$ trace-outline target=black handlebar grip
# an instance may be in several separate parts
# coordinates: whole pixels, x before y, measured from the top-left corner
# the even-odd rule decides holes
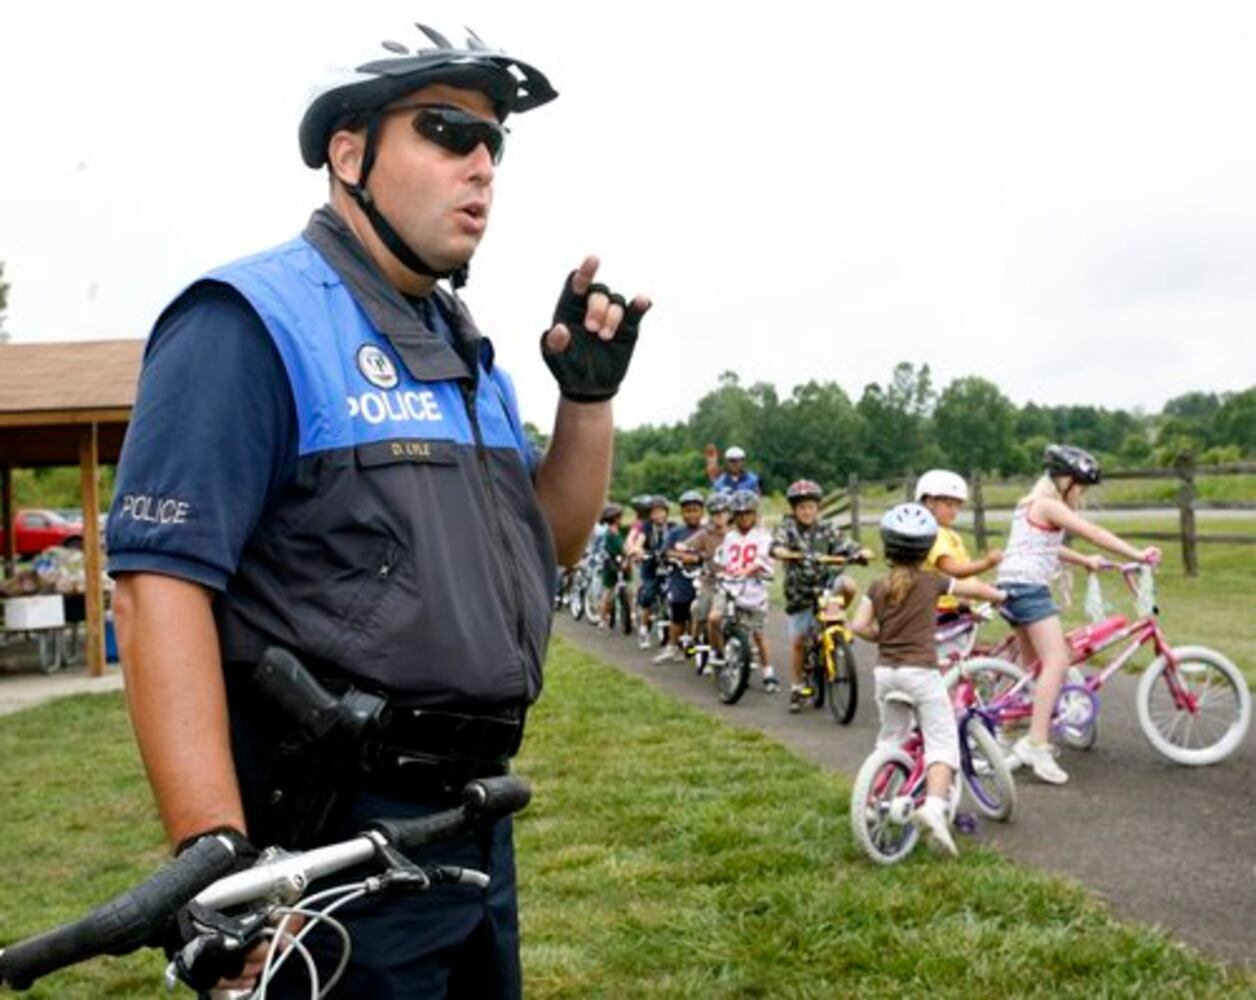
[[[339,701],[324,688],[292,653],[279,647],[268,647],[254,671],[253,679],[262,692],[276,704],[288,717],[297,722],[310,738],[317,739],[335,724]]]
[[[475,779],[464,788],[463,799],[468,811],[478,818],[494,819],[520,811],[530,803],[531,788],[524,779],[511,775]]]
[[[527,782],[520,778],[510,775],[476,779],[466,786],[463,794],[464,806],[413,819],[388,819],[375,821],[369,825],[384,834],[390,842],[403,849],[413,849],[458,835],[473,823],[496,820],[521,809],[530,801],[531,791]]]
[[[6,983],[18,991],[28,989],[36,979],[62,968],[102,954],[124,955],[151,943],[162,925],[201,890],[236,867],[236,853],[228,841],[219,837],[204,837],[137,886],[107,902],[79,920],[0,950],[0,983]]]

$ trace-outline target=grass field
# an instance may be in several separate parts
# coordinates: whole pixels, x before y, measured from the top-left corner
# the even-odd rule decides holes
[[[554,642],[545,696],[534,710],[519,770],[534,782],[535,800],[518,825],[525,976],[530,998],[856,996],[1227,997],[1256,994],[1256,976],[1221,967],[1145,928],[1118,923],[1082,888],[1018,868],[967,841],[959,863],[936,862],[923,851],[895,870],[878,869],[858,856],[847,826],[848,784],[760,736],[727,726],[560,642]],[[0,898],[0,940],[10,940],[71,917],[150,872],[162,856],[161,839],[118,695],[75,698],[0,719],[1,787],[7,805],[0,854],[7,872]],[[158,996],[162,960],[151,954],[92,962],[52,978],[29,995],[50,998]]]

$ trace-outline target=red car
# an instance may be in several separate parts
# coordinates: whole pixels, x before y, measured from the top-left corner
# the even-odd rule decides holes
[[[18,510],[14,520],[17,555],[22,556],[34,555],[52,546],[81,547],[83,539],[83,526],[81,521],[70,521],[54,511],[45,509]],[[4,528],[0,525],[0,559],[7,548],[7,539]]]

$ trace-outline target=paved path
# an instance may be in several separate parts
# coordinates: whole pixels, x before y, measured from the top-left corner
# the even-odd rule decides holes
[[[1121,676],[1105,687],[1098,742],[1090,752],[1064,751],[1060,760],[1072,779],[1066,787],[1050,787],[1018,772],[1018,812],[1010,824],[982,822],[978,836],[1015,860],[1077,879],[1098,893],[1120,915],[1154,925],[1225,961],[1256,966],[1256,744],[1251,737],[1225,764],[1199,769],[1182,768],[1161,758],[1141,734],[1134,711],[1134,679]],[[826,709],[790,716],[785,692],[770,697],[753,685],[737,706],[720,705],[710,680],[696,677],[686,664],[656,665],[626,637],[597,631],[561,613],[555,631],[619,667],[731,723],[766,733],[820,764],[852,777],[873,746],[877,717],[865,684],[856,717],[849,727],[836,727]],[[787,662],[783,619],[775,615],[769,627],[772,656],[778,666]],[[869,648],[860,644],[861,680],[870,679]]]
[[[38,669],[38,654],[32,644],[9,643],[0,652],[0,715],[8,714],[55,698],[78,693],[101,693],[122,689],[121,670],[116,663],[107,665],[104,675],[98,678],[89,677],[83,665],[71,666],[46,675]]]

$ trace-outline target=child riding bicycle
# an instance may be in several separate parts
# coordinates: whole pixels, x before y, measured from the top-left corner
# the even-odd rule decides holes
[[[724,575],[745,580],[737,603],[748,615],[753,636],[763,668],[762,680],[765,691],[775,693],[779,688],[779,682],[771,664],[765,630],[769,598],[767,580],[771,575],[771,535],[763,528],[757,527],[759,496],[750,490],[739,490],[733,494],[730,501],[734,521],[716,554],[716,564]],[[719,602],[714,602],[708,618],[709,634],[718,656],[723,654],[720,630],[723,614]]]
[[[673,528],[666,537],[664,554],[670,568],[666,578],[665,588],[669,609],[667,644],[661,653],[654,658],[654,662],[661,663],[684,658],[680,646],[682,636],[691,632],[691,609],[696,596],[694,578],[698,572],[696,560],[679,548],[700,531],[705,499],[700,491],[691,489],[683,492],[679,498],[682,518],[682,524]]]
[[[927,798],[913,815],[937,847],[951,855],[958,853],[950,833],[950,789],[960,762],[955,713],[937,665],[934,644],[936,598],[947,593],[1001,602],[1003,593],[977,580],[952,578],[924,569],[922,565],[937,537],[937,522],[927,509],[913,502],[894,506],[881,520],[880,531],[886,559],[893,567],[889,576],[873,583],[859,605],[850,628],[862,638],[878,644],[878,666],[874,669],[875,696],[881,721],[877,747],[901,746],[913,727],[913,711],[889,696],[895,693],[906,695],[913,704],[925,746]]]
[[[976,560],[970,558],[961,535],[952,526],[968,497],[968,488],[964,478],[949,470],[933,469],[923,474],[917,482],[915,492],[916,502],[926,507],[938,522],[938,536],[925,562],[925,567],[955,578],[965,578],[978,575],[997,566],[1002,560],[1002,551],[995,548]],[[960,607],[959,601],[951,595],[944,595],[938,602],[938,623],[943,624],[955,617]]]
[[[868,552],[855,542],[844,539],[838,529],[831,524],[819,520],[819,504],[823,494],[819,485],[810,479],[800,479],[791,484],[785,493],[792,512],[783,518],[773,537],[772,556],[785,564],[785,608],[791,652],[791,684],[789,709],[791,713],[800,712],[805,695],[803,679],[806,640],[815,624],[815,599],[828,585],[838,591],[845,606],[850,607],[858,590],[854,580],[843,575],[841,566],[822,565],[816,557],[839,556],[854,559]]]
[[[1130,560],[1153,564],[1160,558],[1158,548],[1136,549],[1116,535],[1088,521],[1077,512],[1087,488],[1101,481],[1101,467],[1093,455],[1075,446],[1052,444],[1044,450],[1044,475],[1016,507],[998,576],[998,586],[1009,595],[1000,612],[1015,630],[1024,662],[1041,661],[1041,670],[1036,683],[1030,729],[1011,749],[1018,762],[1029,766],[1040,780],[1053,784],[1064,784],[1069,777],[1054,759],[1054,749],[1049,742],[1051,718],[1069,663],[1068,650],[1058,611],[1048,586],[1062,561],[1096,569],[1102,564],[1101,558],[1074,552],[1062,544],[1066,532]]]

